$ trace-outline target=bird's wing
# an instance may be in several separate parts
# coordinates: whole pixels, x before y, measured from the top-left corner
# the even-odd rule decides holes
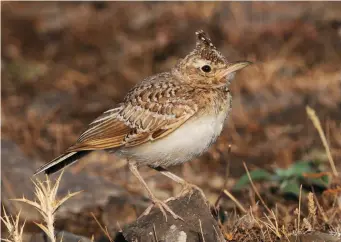
[[[106,111],[99,117],[92,122],[86,131],[82,133],[77,142],[66,151],[69,152],[86,150],[109,149],[122,146],[131,147],[144,143],[151,140],[157,140],[171,133],[193,116],[197,112],[198,108],[192,98],[195,91],[190,89],[175,85],[170,82],[160,82],[156,83],[149,83],[138,86],[129,92],[124,102],[114,109]]]

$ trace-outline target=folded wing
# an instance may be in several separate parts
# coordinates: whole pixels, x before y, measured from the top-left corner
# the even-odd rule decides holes
[[[91,123],[87,130],[81,135],[76,143],[66,151],[71,152],[89,150],[110,149],[122,146],[131,147],[150,141],[159,139],[167,135],[172,132],[188,120],[196,113],[198,108],[191,98],[192,94],[180,86],[176,86],[172,83],[165,82],[149,83],[132,90],[127,96],[124,103],[120,104],[117,108],[105,112]]]

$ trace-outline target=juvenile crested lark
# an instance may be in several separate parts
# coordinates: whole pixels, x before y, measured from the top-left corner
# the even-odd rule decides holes
[[[35,174],[45,171],[46,174],[51,174],[72,163],[94,150],[107,150],[127,159],[131,171],[138,179],[146,189],[153,204],[158,206],[166,217],[166,210],[176,219],[182,219],[172,211],[166,203],[155,197],[138,171],[139,166],[146,165],[159,171],[166,176],[183,185],[185,191],[191,190],[192,186],[179,177],[166,170],[167,167],[188,161],[206,151],[221,133],[224,123],[231,109],[231,102],[232,98],[228,88],[230,81],[234,78],[235,72],[249,65],[249,61],[228,62],[224,56],[218,51],[209,38],[203,31],[196,32],[197,40],[195,49],[191,52],[172,69],[168,72],[161,73],[147,78],[130,90],[122,102],[112,109],[105,112],[91,123],[87,129],[80,135],[79,139],[60,156],[38,169]],[[151,208],[150,206],[143,214],[148,214]]]

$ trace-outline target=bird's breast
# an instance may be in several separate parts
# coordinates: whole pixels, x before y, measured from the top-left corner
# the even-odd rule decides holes
[[[177,129],[168,135],[158,140],[148,142],[138,146],[129,148],[122,149],[119,153],[127,157],[127,158],[135,160],[139,165],[161,166],[165,167],[185,162],[192,159],[206,151],[209,147],[217,138],[221,132],[229,109],[223,109],[218,113],[212,112],[204,114],[198,114],[197,116],[193,117]]]

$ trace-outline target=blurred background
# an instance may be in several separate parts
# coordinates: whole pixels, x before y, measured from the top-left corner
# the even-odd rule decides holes
[[[102,112],[115,106],[129,89],[146,77],[169,69],[195,47],[195,31],[201,29],[208,33],[216,47],[230,60],[249,60],[256,64],[241,71],[231,85],[233,97],[233,110],[222,134],[210,150],[200,158],[177,167],[171,168],[174,172],[202,188],[211,202],[215,202],[224,184],[228,162],[230,173],[226,182],[229,189],[244,172],[243,161],[251,171],[256,168],[270,169],[277,167],[284,169],[299,160],[319,159],[324,162],[328,161],[318,134],[306,114],[305,107],[309,105],[316,110],[326,134],[338,171],[341,169],[341,2],[188,2],[184,3],[136,2],[1,2],[1,58],[2,98],[1,123],[2,193],[3,203],[10,213],[15,213],[21,208],[23,217],[28,220],[27,233],[39,230],[29,222],[38,219],[37,214],[31,209],[7,200],[24,195],[32,198],[33,188],[30,179],[35,169],[58,155],[76,140],[87,124]],[[62,181],[60,192],[85,190],[82,194],[70,200],[58,213],[57,228],[88,236],[100,234],[100,229],[89,213],[94,213],[100,221],[114,231],[134,220],[148,204],[144,191],[127,170],[125,161],[98,151],[67,170]],[[148,168],[143,168],[142,173],[152,190],[162,199],[178,193],[180,187]],[[221,201],[227,210],[234,206],[227,198]],[[250,198],[241,192],[235,195],[246,202]]]

